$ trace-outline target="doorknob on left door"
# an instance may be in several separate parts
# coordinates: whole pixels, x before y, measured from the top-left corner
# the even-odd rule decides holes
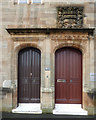
[[[30,76],[32,76],[32,73],[30,73]]]

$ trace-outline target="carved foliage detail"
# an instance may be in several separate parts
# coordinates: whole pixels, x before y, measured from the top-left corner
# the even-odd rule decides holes
[[[69,6],[71,7],[58,7],[58,15],[57,20],[58,18],[57,22],[58,20],[57,25],[58,23],[58,28],[79,28],[83,27],[83,16],[84,18],[83,11],[83,7],[73,7]]]

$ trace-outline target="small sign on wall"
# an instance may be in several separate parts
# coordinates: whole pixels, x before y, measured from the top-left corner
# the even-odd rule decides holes
[[[3,83],[3,88],[11,88],[11,80],[4,80]]]
[[[33,3],[41,3],[41,0],[32,0]]]
[[[96,73],[90,73],[90,81],[96,81]]]
[[[50,68],[47,68],[46,66],[45,71],[50,71]]]
[[[27,0],[20,0],[17,2],[22,3],[27,3]]]
[[[45,68],[45,87],[48,88],[49,88],[50,84],[50,68]]]

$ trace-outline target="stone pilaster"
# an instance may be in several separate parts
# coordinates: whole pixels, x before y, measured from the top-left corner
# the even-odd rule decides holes
[[[51,41],[48,36],[47,38],[46,36],[45,45],[45,50],[43,54],[44,54],[44,86],[40,89],[42,89],[41,98],[41,106],[43,113],[52,113],[53,106],[52,102],[53,104],[53,91],[51,85],[51,70],[52,72],[51,67],[51,55],[50,50],[51,52],[50,48],[51,50]]]

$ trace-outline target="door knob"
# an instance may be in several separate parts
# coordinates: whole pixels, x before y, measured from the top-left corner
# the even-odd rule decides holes
[[[32,76],[32,73],[30,73],[30,76]]]
[[[72,80],[69,81],[72,83]]]
[[[63,80],[63,82],[66,82],[66,80]]]

